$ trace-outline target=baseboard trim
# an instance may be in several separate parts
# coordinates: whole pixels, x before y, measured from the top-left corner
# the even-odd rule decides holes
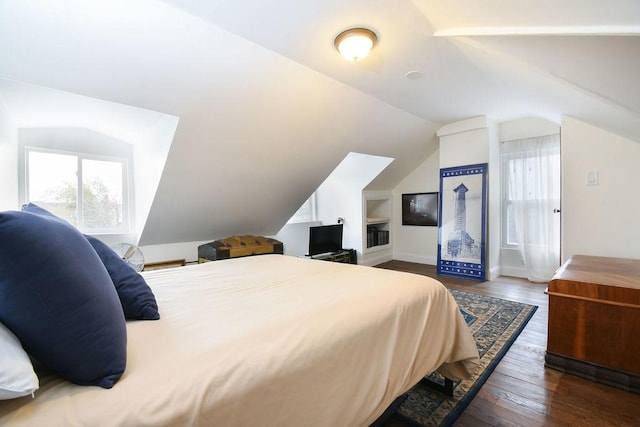
[[[495,279],[501,275],[502,273],[501,267],[497,266],[495,267],[489,268],[489,275],[488,280],[491,281]]]
[[[418,263],[422,264],[433,265],[437,265],[437,258],[433,257],[425,256],[418,256],[414,254],[406,253],[401,253],[395,252],[393,259],[401,261]]]
[[[391,260],[394,258],[390,254],[386,253],[382,253],[374,257],[375,253],[370,253],[368,254],[364,254],[361,258],[358,263],[361,265],[370,266],[374,266]]]
[[[528,278],[526,270],[523,268],[513,267],[509,267],[501,266],[500,269],[501,275],[513,277],[524,278]]]
[[[553,353],[547,351],[545,357],[545,366],[554,369],[614,387],[627,391],[640,394],[640,375],[630,373],[572,358]]]

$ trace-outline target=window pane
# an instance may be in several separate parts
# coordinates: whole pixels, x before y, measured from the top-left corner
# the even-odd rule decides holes
[[[28,200],[44,208],[77,226],[77,156],[44,152],[28,151]]]
[[[515,221],[515,215],[513,206],[509,203],[506,210],[507,214],[506,229],[507,227],[506,238],[506,245],[518,245],[517,233]]]
[[[123,164],[119,162],[82,159],[83,206],[83,214],[84,230],[98,230],[117,229],[123,225]]]
[[[515,204],[527,206],[528,218],[545,215],[548,207],[544,201],[550,200],[553,206],[559,206],[560,200],[560,155],[555,151],[543,152],[537,155],[527,152],[520,153],[520,156],[508,155],[503,155],[502,171],[503,175],[503,214],[505,218],[503,225],[503,244],[510,245],[517,245],[519,239],[515,224]],[[537,244],[543,240],[542,233],[546,230],[528,229],[523,231],[528,237],[529,244]],[[553,220],[560,222],[557,214]],[[530,224],[527,220],[525,223]]]

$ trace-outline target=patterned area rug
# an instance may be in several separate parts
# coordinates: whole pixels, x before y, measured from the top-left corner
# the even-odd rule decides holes
[[[472,379],[454,382],[453,397],[449,397],[420,383],[410,390],[407,397],[394,415],[383,424],[384,427],[409,426],[451,426],[471,401],[535,312],[538,307],[516,302],[455,290],[450,290],[459,305],[476,341],[480,357],[480,366]],[[443,379],[435,374],[430,378],[439,382]]]

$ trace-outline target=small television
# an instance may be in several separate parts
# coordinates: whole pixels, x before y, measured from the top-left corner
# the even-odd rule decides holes
[[[343,224],[334,224],[336,225],[312,226],[309,230],[309,249],[308,256],[312,256],[325,253],[339,252],[342,248],[343,230]]]

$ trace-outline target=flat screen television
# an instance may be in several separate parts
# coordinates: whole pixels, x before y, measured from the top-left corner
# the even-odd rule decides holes
[[[312,256],[324,253],[338,252],[342,250],[343,228],[343,224],[334,224],[336,225],[312,226],[309,230],[309,249],[308,256]]]

